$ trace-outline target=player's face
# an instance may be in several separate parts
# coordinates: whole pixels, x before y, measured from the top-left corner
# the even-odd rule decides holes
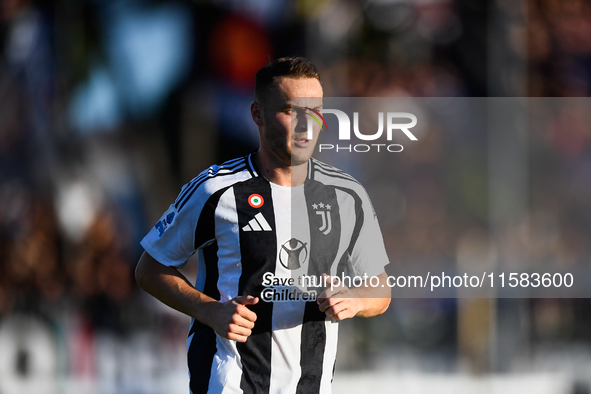
[[[310,111],[305,109],[306,107],[319,111],[322,106],[323,90],[318,80],[314,78],[297,78],[281,77],[278,84],[271,89],[262,104],[261,150],[276,157],[285,164],[291,166],[296,166],[307,162],[312,155],[318,138],[320,127],[316,122],[312,122],[313,127],[312,138],[310,138],[307,125]]]

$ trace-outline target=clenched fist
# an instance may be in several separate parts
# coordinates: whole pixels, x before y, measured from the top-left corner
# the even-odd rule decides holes
[[[253,305],[259,303],[259,298],[248,295],[236,297],[229,301],[222,304],[221,308],[217,312],[210,325],[217,334],[225,338],[239,342],[246,342],[247,338],[251,335],[257,317],[255,313],[248,309],[245,305]]]

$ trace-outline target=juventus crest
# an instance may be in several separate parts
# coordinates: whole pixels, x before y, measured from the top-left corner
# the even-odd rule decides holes
[[[321,217],[321,224],[319,227],[319,231],[326,235],[327,235],[331,232],[332,228],[331,209],[331,205],[320,202],[319,204],[313,203],[312,207],[315,211],[315,213]]]

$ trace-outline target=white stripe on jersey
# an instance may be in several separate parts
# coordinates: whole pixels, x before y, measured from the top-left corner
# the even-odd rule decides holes
[[[339,323],[327,319],[326,323],[325,321],[326,335],[325,348],[323,362],[323,370],[320,387],[320,393],[325,394],[330,394],[332,391],[332,383],[334,366],[336,361]]]
[[[300,362],[301,332],[305,303],[299,302],[276,302],[273,306],[272,326],[273,330],[271,357],[270,393],[294,394],[301,374]],[[292,229],[292,212],[292,194],[294,190],[300,190],[300,199],[303,198],[303,188],[287,188],[271,184],[272,199],[275,216],[275,226],[278,252],[284,243],[294,237],[309,245],[309,234],[296,234]],[[292,272],[283,266],[277,253],[275,276],[280,278],[293,277]]]
[[[217,351],[213,359],[211,370],[211,375],[208,388],[208,393],[235,394],[242,394],[243,392],[240,387],[240,383],[242,375],[242,370],[240,356],[236,348],[236,342],[220,337],[216,332],[216,343]]]
[[[240,249],[236,247],[240,242],[238,224],[238,214],[235,207],[235,197],[233,188],[230,188],[222,194],[217,205],[215,215],[216,220],[215,225],[215,235],[217,242],[218,250],[217,254],[218,258],[218,268],[219,276],[217,285],[220,295],[220,302],[226,302],[238,296],[238,284],[242,271]]]

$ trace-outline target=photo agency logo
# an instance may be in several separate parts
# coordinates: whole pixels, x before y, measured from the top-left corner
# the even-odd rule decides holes
[[[323,115],[330,114],[335,115],[338,123],[338,144],[333,144],[323,143],[318,145],[318,151],[354,152],[363,153],[372,151],[379,152],[389,152],[394,153],[403,151],[403,145],[396,143],[392,143],[393,138],[397,133],[401,133],[407,137],[410,141],[417,141],[416,136],[409,130],[417,125],[417,118],[414,114],[406,112],[377,112],[377,131],[372,134],[362,133],[359,126],[359,112],[353,112],[353,122],[352,126],[349,116],[343,111],[335,109],[327,109],[315,110],[308,107],[303,107],[309,112],[305,112],[309,117],[307,121],[307,131],[309,140],[313,138],[313,121],[317,122],[321,129],[324,127],[327,132],[333,132],[328,129],[327,123]],[[364,141],[363,143],[350,143],[355,140]],[[351,127],[353,130],[354,140],[352,138]],[[386,132],[384,137],[384,127]]]

